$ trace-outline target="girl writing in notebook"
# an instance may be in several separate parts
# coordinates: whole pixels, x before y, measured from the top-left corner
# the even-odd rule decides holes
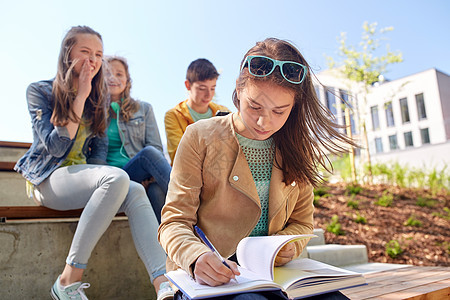
[[[249,236],[308,234],[313,233],[313,188],[319,181],[318,166],[327,167],[325,149],[331,152],[344,152],[343,144],[353,143],[347,137],[339,133],[328,112],[320,103],[314,90],[310,68],[300,52],[289,42],[273,38],[269,38],[257,44],[246,53],[242,62],[233,97],[233,101],[238,111],[225,117],[203,120],[189,126],[180,143],[173,167],[166,202],[162,212],[162,221],[159,231],[159,240],[168,255],[167,270],[182,268],[200,283],[215,286],[225,284],[239,274],[236,263],[226,259],[229,268],[208,248],[194,232],[195,224],[200,228],[223,257],[228,258],[234,254],[238,243],[242,238]],[[276,259],[276,265],[283,265],[300,255],[307,240],[287,244],[279,253]],[[252,298],[265,299],[273,296],[253,294]]]

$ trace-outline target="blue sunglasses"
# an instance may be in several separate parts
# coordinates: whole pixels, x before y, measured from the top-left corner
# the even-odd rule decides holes
[[[291,61],[281,61],[270,58],[263,56],[255,55],[253,56],[247,56],[245,59],[241,68],[241,72],[245,67],[248,67],[249,73],[254,76],[259,77],[264,77],[270,75],[278,65],[282,75],[284,79],[291,83],[296,84],[300,84],[304,79],[307,73],[307,67],[299,63]]]

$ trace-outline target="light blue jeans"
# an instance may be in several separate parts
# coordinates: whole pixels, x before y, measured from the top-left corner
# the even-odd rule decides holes
[[[165,273],[166,254],[158,242],[157,237],[158,222],[142,185],[129,180],[128,175],[122,170],[115,167],[99,165],[90,165],[86,164],[58,168],[43,182],[35,190],[43,205],[49,208],[57,210],[68,210],[84,208],[79,220],[72,242],[66,263],[77,268],[86,268],[87,263],[93,249],[110,224],[114,216],[119,212],[124,212],[128,217],[130,228],[137,252],[144,263],[151,280]]]

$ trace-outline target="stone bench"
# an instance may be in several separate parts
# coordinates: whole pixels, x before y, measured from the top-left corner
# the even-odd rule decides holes
[[[63,268],[80,215],[83,210],[57,211],[44,207],[36,206],[34,202],[27,198],[25,191],[25,181],[22,176],[13,170],[15,163],[27,150],[31,144],[27,143],[6,142],[0,141],[0,222],[0,248],[0,299],[49,299],[50,288]],[[83,278],[84,282],[89,282],[92,286],[85,291],[90,299],[156,299],[156,295],[152,286],[147,272],[135,249],[127,219],[124,215],[120,213],[113,221],[96,246],[93,251]]]

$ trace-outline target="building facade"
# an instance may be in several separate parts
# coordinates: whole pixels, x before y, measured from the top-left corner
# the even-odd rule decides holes
[[[343,98],[353,108],[352,121],[352,131],[357,139],[363,142],[360,127],[361,122],[365,120],[369,150],[373,161],[377,162],[397,162],[416,167],[436,168],[440,169],[450,164],[450,76],[434,68],[395,80],[378,83],[371,87],[367,93],[355,84],[342,78],[336,70],[327,70],[317,75],[318,81],[315,86],[321,102],[330,109],[339,124],[345,124]]]

